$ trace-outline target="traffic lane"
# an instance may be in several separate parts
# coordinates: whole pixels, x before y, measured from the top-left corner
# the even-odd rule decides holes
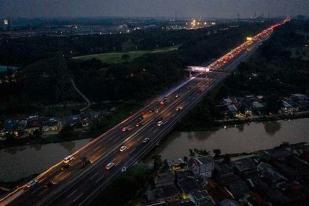
[[[145,135],[141,135],[143,136],[136,141],[140,141],[145,138]],[[152,126],[154,126],[156,129],[156,122],[154,122]],[[83,185],[82,187],[84,190],[85,186],[85,185]],[[147,132],[146,131],[146,135],[149,136],[151,135],[147,134]],[[170,109],[174,112],[173,108]],[[135,152],[135,150],[137,148],[133,148]],[[136,142],[133,144],[138,144]],[[118,157],[113,157],[116,158],[120,158]],[[106,163],[107,164],[105,161],[104,165]],[[129,150],[131,150],[130,147]],[[110,170],[113,171],[113,170],[114,169]],[[107,158],[110,159],[112,158]],[[124,152],[123,154],[125,154]],[[123,161],[122,159],[121,161]],[[77,192],[76,194],[78,194]]]
[[[104,184],[104,182],[108,183],[111,178],[119,173],[121,173],[121,171],[124,166],[129,167],[135,163],[136,161],[134,158],[139,155],[140,149],[143,149],[144,146],[148,147],[153,145],[152,143],[157,141],[157,139],[155,138],[150,138],[150,141],[147,143],[141,143],[136,146],[135,150],[133,150],[130,154],[126,153],[128,155],[124,155],[124,158],[129,158],[127,159],[129,160],[123,159],[122,161],[119,165],[115,166],[109,170],[98,170],[101,174],[99,179],[92,179],[94,180],[90,183],[92,184],[86,184],[88,183],[78,186],[82,189],[77,192],[74,192],[77,190],[75,190],[71,192],[76,194],[76,196],[71,198],[71,197],[63,199],[64,198],[58,198],[62,201],[61,202],[57,202],[57,205],[74,205],[78,199],[82,200],[87,199],[93,189],[103,184]],[[84,196],[77,196],[82,192],[83,192]],[[148,136],[152,136],[150,134],[154,134],[152,131]],[[68,196],[63,196],[66,197]]]

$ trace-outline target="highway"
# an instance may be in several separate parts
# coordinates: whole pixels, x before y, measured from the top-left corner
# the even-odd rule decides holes
[[[0,200],[0,205],[90,205],[94,198],[115,178],[122,172],[138,162],[158,144],[175,126],[181,119],[185,115],[214,87],[219,83],[243,61],[247,58],[266,40],[267,40],[275,29],[290,20],[286,18],[284,21],[274,25],[264,30],[252,38],[252,40],[245,42],[207,66],[209,72],[203,72],[195,74],[191,78],[177,86],[168,93],[153,100],[149,104],[132,115],[114,127],[87,144],[75,152],[47,170],[28,183],[19,187],[15,190]]]

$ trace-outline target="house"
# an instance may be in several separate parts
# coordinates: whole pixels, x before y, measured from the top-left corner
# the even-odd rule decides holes
[[[46,134],[54,134],[58,133],[61,129],[61,121],[55,118],[47,118],[49,119],[45,119],[42,123],[42,131]]]
[[[230,193],[226,188],[220,185],[216,182],[214,180],[210,179],[206,187],[207,191],[210,195],[215,203],[217,204],[223,200],[226,199],[232,198],[232,197]]]
[[[177,178],[176,177],[177,183],[176,181],[177,185],[182,193],[183,200],[184,199],[188,199],[190,198],[190,194],[194,191],[202,189],[201,188],[201,186],[196,178],[188,176],[183,176],[185,177]]]
[[[260,162],[257,167],[257,171],[259,172],[261,177],[265,179],[265,180],[271,184],[274,184],[279,182],[286,181],[286,178],[276,171],[275,171],[273,167],[267,163],[263,162]]]
[[[233,104],[229,104],[231,105],[227,105],[228,113],[233,116],[235,116],[238,110],[236,106]]]
[[[255,161],[251,158],[250,157],[248,158],[244,158],[237,160],[233,161],[232,164],[234,165],[234,169],[235,167],[237,173],[244,176],[248,176],[251,172],[252,173],[256,172],[256,165]]]
[[[214,161],[213,157],[209,156],[205,156],[203,157],[199,157],[191,158],[188,163],[189,167],[194,174],[194,175],[202,177],[205,181],[208,178],[212,177],[213,169],[214,171]]]
[[[207,206],[205,205],[209,206],[213,206],[214,204],[211,199],[207,192],[206,191],[202,191],[198,190],[197,191],[193,191],[190,195],[190,197],[191,201],[195,203],[198,206]]]
[[[215,164],[215,171],[214,169],[215,174],[215,178],[219,180],[224,177],[227,176],[232,175],[233,173],[233,168],[232,170],[233,166],[231,163],[217,162]]]
[[[272,149],[264,150],[263,153],[271,159],[282,160],[292,155],[292,152],[284,148],[276,148]]]
[[[156,188],[160,187],[174,185],[175,183],[175,179],[172,173],[168,171],[167,172],[161,173],[158,174],[154,179],[154,183]]]
[[[225,199],[221,201],[218,205],[219,206],[240,206],[240,205],[237,201],[230,199]]]
[[[65,124],[70,126],[73,127],[78,127],[82,125],[81,119],[80,115],[70,115],[72,116],[68,116],[65,121]]]
[[[290,100],[282,100],[281,103],[282,103],[282,107],[281,108],[282,112],[289,113],[297,112],[299,109],[296,103]]]
[[[257,101],[253,101],[255,102],[252,102],[252,109],[257,112],[259,112],[263,111],[265,106],[261,103]]]
[[[161,202],[163,201],[169,203],[167,204],[178,202],[180,201],[180,193],[176,186],[174,185],[168,185],[166,186],[162,186],[154,190],[155,194],[155,196],[156,200]]]
[[[309,101],[309,97],[305,96],[307,95],[301,94],[292,94],[290,98],[294,101],[296,102],[303,101]]]
[[[24,130],[27,134],[32,135],[37,131],[41,131],[42,129],[42,124],[41,120],[37,117],[29,117],[27,120],[26,128]]]
[[[145,206],[168,206],[168,203],[164,201],[160,201],[158,202],[146,204],[143,205]]]
[[[286,204],[286,206],[289,199],[281,193],[279,190],[272,186],[265,183],[260,177],[255,177],[257,178],[252,178],[252,182],[254,186],[254,190],[258,192],[260,194],[265,197],[269,200],[275,205],[282,205]]]
[[[220,180],[221,184],[223,184],[233,196],[233,198],[237,199],[237,200],[241,198],[248,193],[249,193],[249,189],[245,181],[244,181],[239,177],[233,174],[230,175],[226,176],[225,176]]]

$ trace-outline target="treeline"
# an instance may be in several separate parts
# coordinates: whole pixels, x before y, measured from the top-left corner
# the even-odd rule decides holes
[[[277,97],[289,95],[293,93],[300,93],[309,94],[309,58],[296,57],[292,55],[292,50],[301,51],[307,47],[305,45],[309,43],[309,21],[302,21],[294,20],[281,28],[277,30],[273,35],[256,53],[249,61],[240,65],[238,70],[228,78],[224,85],[224,91],[221,95],[237,95],[260,94],[272,97],[272,101]]]
[[[188,65],[200,64],[211,60],[221,55],[226,51],[244,40],[248,33],[255,33],[265,27],[265,24],[248,24],[238,28],[233,28],[228,31],[218,31],[218,33],[208,35],[206,30],[199,31],[191,31],[192,35],[187,35],[187,39],[178,50],[164,53],[148,54],[129,62],[110,65],[101,62],[94,59],[89,61],[71,60],[68,66],[78,85],[84,93],[88,95],[90,99],[97,101],[107,99],[117,100],[118,99],[128,100],[133,99],[138,100],[142,100],[155,94],[164,88],[184,78],[184,68]]]
[[[145,30],[134,34],[133,42],[144,49],[158,46],[165,46],[174,43],[183,45],[177,50],[164,53],[156,53],[148,54],[133,60],[133,61],[116,64],[108,64],[94,59],[85,61],[67,58],[60,52],[55,54],[55,57],[41,60],[36,63],[28,65],[21,70],[20,79],[18,86],[13,85],[14,89],[10,88],[2,98],[0,105],[1,112],[14,111],[14,107],[23,106],[15,111],[26,111],[27,107],[33,109],[33,105],[60,103],[68,101],[79,101],[80,99],[72,89],[70,83],[70,77],[74,79],[77,86],[91,101],[114,100],[127,100],[142,101],[156,94],[163,89],[184,78],[184,69],[187,65],[198,64],[212,60],[243,41],[248,34],[252,35],[268,25],[269,23],[254,24],[249,23],[242,24],[238,27],[232,27],[228,30],[218,29],[216,33],[207,33],[211,30],[205,29],[186,31],[155,31],[148,33]],[[112,45],[116,48],[123,41],[116,38],[128,38],[128,35],[120,36],[116,35],[115,39],[106,45]],[[86,42],[87,38],[96,38],[94,37],[84,37],[85,42],[79,42],[80,45],[91,45],[95,43],[90,40]],[[47,44],[58,49],[64,48],[63,44],[57,45],[53,45],[53,40]],[[100,40],[97,41],[97,47],[107,48],[100,46]],[[0,91],[6,92],[4,90],[0,85]],[[35,47],[36,43],[30,46]],[[34,41],[38,43],[39,39]]]
[[[193,130],[204,129],[210,127],[217,126],[213,119],[222,117],[216,106],[221,98],[228,96],[233,96],[240,97],[248,95],[263,95],[265,100],[265,112],[277,113],[281,106],[281,99],[295,93],[301,93],[309,95],[309,57],[303,58],[305,56],[293,56],[291,51],[296,50],[302,51],[309,43],[309,21],[304,21],[294,20],[275,31],[271,38],[264,43],[247,62],[241,63],[236,71],[231,74],[219,87],[211,92],[211,94],[195,107],[179,125],[179,129],[184,130]]]
[[[60,52],[67,57],[89,54],[116,51],[141,50],[155,49],[158,48],[178,45],[188,41],[188,42],[203,39],[208,31],[215,30],[226,27],[228,25],[220,25],[208,29],[192,30],[166,31],[159,29],[141,30],[126,34],[98,35],[65,36],[64,37],[40,36],[17,38],[10,38],[4,37],[0,38],[0,64],[9,65],[18,65],[23,66],[43,58],[48,58],[55,55],[56,53]],[[246,28],[249,24],[244,24],[240,26]]]

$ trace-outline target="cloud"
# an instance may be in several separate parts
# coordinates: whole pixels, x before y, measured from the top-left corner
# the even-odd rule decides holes
[[[0,0],[0,15],[5,16],[41,17],[72,16],[151,16],[155,17],[162,16],[175,16],[173,15],[188,17],[212,17],[235,18],[238,14],[242,17],[247,17],[255,15],[265,15],[278,16],[303,14],[304,15],[309,15],[309,0]]]

